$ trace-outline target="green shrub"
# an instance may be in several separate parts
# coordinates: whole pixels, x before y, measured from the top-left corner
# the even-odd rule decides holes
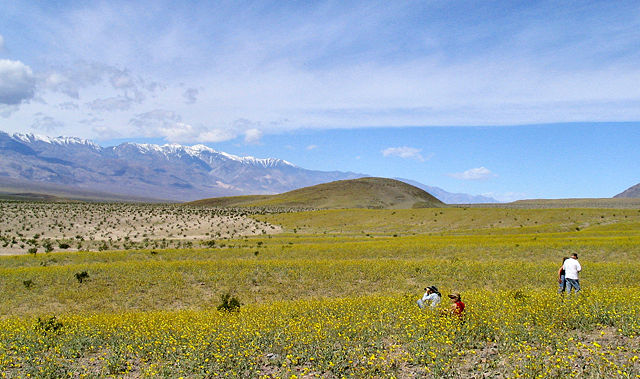
[[[81,271],[83,272],[75,273],[75,277],[78,281],[79,283],[83,283],[83,281],[89,277],[87,271]]]
[[[221,311],[230,312],[238,312],[240,309],[241,303],[236,297],[232,297],[230,293],[225,294],[221,295],[221,304],[217,306],[217,310]]]
[[[45,252],[48,252],[46,253],[53,251],[53,247],[51,241],[45,241],[43,244],[44,249],[45,247]]]
[[[48,318],[40,318],[39,316],[37,322],[34,328],[38,331],[46,335],[58,334],[62,330],[63,324],[57,320],[55,316],[52,316]]]

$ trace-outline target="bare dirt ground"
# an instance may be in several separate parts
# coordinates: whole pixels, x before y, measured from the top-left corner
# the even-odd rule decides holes
[[[0,255],[24,254],[35,248],[37,252],[54,251],[131,249],[136,248],[164,248],[195,247],[206,245],[207,241],[245,236],[280,233],[281,227],[257,221],[247,216],[247,210],[236,210],[194,207],[174,204],[83,203],[63,203],[0,201]]]

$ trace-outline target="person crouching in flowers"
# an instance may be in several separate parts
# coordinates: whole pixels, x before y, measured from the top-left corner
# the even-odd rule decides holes
[[[422,298],[417,301],[418,306],[422,309],[424,308],[427,302],[430,302],[430,308],[433,309],[437,307],[441,300],[441,295],[436,286],[430,286],[425,288],[425,292]]]
[[[447,313],[451,315],[456,316],[462,319],[464,315],[465,305],[461,300],[461,295],[458,293],[453,293],[448,295],[448,296],[452,301],[451,307],[449,309]]]

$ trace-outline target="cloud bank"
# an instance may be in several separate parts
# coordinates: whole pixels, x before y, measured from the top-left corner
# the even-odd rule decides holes
[[[114,2],[66,3],[54,9],[30,2],[17,3],[0,14],[0,25],[12,25],[11,38],[18,38],[19,55],[0,60],[0,102],[8,131],[18,131],[38,112],[51,115],[64,124],[61,132],[91,139],[91,129],[81,127],[80,120],[99,114],[116,134],[134,137],[129,121],[155,109],[166,109],[180,116],[182,126],[146,128],[144,136],[217,140],[237,137],[249,144],[260,138],[254,130],[264,134],[285,132],[295,128],[350,128],[384,126],[434,126],[507,125],[591,121],[637,121],[640,117],[640,58],[637,52],[638,6],[631,3],[589,2],[578,9],[571,3],[553,4],[543,2],[487,4],[452,1],[443,6],[428,2],[324,2],[274,3],[267,6],[245,7],[236,3],[210,2],[169,3],[162,1]],[[73,100],[79,108],[56,106]],[[240,126],[237,120],[251,120],[252,126]],[[393,152],[398,157],[411,152]],[[6,43],[0,35],[0,49]]]
[[[461,180],[484,180],[498,176],[492,172],[488,169],[484,167],[480,167],[478,168],[474,168],[458,173],[452,173],[448,175],[452,177]]]
[[[259,143],[261,138],[263,134],[261,130],[254,128],[252,128],[245,131],[245,143],[251,144],[255,144]]]
[[[64,123],[57,120],[50,116],[40,113],[35,114],[33,123],[31,125],[32,128],[36,130],[41,131],[48,133],[52,133],[64,127]]]
[[[30,100],[34,97],[36,86],[36,79],[30,67],[19,61],[0,59],[0,105],[17,105]]]
[[[404,146],[400,147],[390,147],[383,150],[382,153],[385,157],[393,156],[405,159],[410,159],[415,160],[420,162],[424,162],[425,160],[421,153],[422,150],[420,149]]]

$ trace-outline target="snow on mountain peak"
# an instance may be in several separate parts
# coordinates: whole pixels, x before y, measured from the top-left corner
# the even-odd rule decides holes
[[[101,149],[101,147],[93,142],[88,140],[75,137],[71,137],[59,136],[54,138],[46,136],[31,133],[25,134],[20,133],[16,133],[12,135],[14,139],[19,140],[23,142],[30,143],[41,142],[50,144],[63,145],[83,145],[88,146],[95,149]]]
[[[161,145],[149,144],[127,143],[129,145],[135,146],[143,153],[148,153],[153,152],[160,153],[167,156],[175,154],[180,155],[184,154],[209,161],[211,156],[220,157],[224,159],[238,162],[242,164],[257,166],[268,168],[280,165],[284,165],[292,167],[298,167],[293,164],[285,160],[274,158],[257,158],[250,156],[243,157],[216,150],[202,144],[198,144],[190,146],[186,146],[178,144],[169,144]]]
[[[198,153],[205,152],[214,153],[218,153],[217,151],[207,146],[201,144],[197,144],[186,148],[194,152]]]
[[[121,149],[130,146],[136,149],[143,154],[154,153],[158,153],[168,157],[171,155],[186,155],[205,160],[218,159],[223,159],[234,161],[242,164],[268,168],[276,167],[281,165],[293,167],[298,167],[293,164],[285,160],[274,158],[257,158],[250,156],[243,157],[223,152],[217,151],[203,144],[198,144],[191,146],[185,146],[178,144],[169,144],[161,145],[142,143],[127,142],[117,146]],[[76,145],[85,145],[97,150],[103,148],[91,141],[75,137],[51,137],[30,133],[26,134],[16,133],[11,137],[22,142],[31,144],[40,142],[55,145],[61,145],[65,146]]]
[[[277,166],[281,164],[293,167],[297,167],[289,162],[281,159],[269,158],[260,159],[254,157],[248,156],[246,157],[241,157],[239,158],[242,163],[260,166],[267,168],[269,167],[273,167]]]
[[[124,145],[128,145],[133,146],[143,153],[154,152],[162,152],[162,149],[157,145],[153,144],[149,144],[129,143],[125,143],[120,146]]]
[[[274,167],[281,164],[293,167],[297,167],[291,163],[284,160],[273,158],[257,158],[250,156],[242,157],[224,152],[217,151],[207,146],[200,144],[190,146],[186,146],[175,144],[167,144],[159,147],[157,147],[167,152],[175,153],[179,151],[183,151],[192,156],[200,158],[203,158],[203,155],[211,155],[224,157],[224,158],[244,164],[265,167],[265,168]]]

